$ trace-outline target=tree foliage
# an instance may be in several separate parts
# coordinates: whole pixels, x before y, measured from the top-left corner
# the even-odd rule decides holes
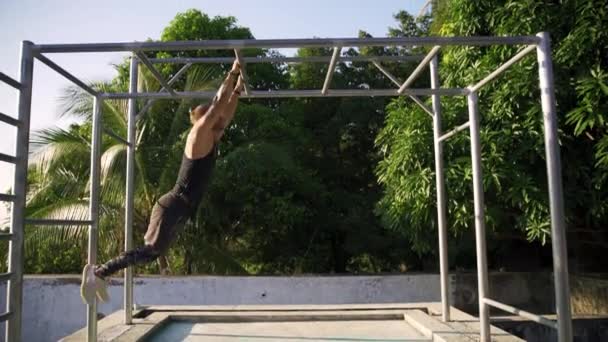
[[[606,149],[608,134],[606,122],[606,83],[608,10],[603,1],[468,1],[454,0],[439,2],[430,34],[449,36],[490,35],[533,35],[541,31],[549,31],[552,38],[567,218],[572,245],[583,244],[588,248],[605,242],[607,216]],[[550,226],[544,152],[542,116],[540,105],[536,60],[532,55],[511,68],[501,77],[481,90],[480,103],[483,176],[490,255],[496,255],[505,244],[512,245],[523,238],[543,244],[550,238]],[[376,171],[385,191],[378,207],[387,225],[406,234],[418,252],[423,254],[435,251],[436,217],[432,129],[429,118],[415,105],[400,99],[391,103],[385,127],[378,137],[377,143],[384,156]],[[473,226],[470,152],[468,134],[459,134],[444,145],[448,199],[448,226],[457,241],[471,238],[469,234]],[[497,46],[484,48],[458,47],[445,49],[441,56],[440,71],[442,86],[447,87],[465,87],[478,81],[518,51],[518,47]],[[442,98],[444,131],[468,121],[466,105],[462,99]],[[582,228],[591,234],[577,233]],[[458,251],[467,252],[461,248],[454,246]]]

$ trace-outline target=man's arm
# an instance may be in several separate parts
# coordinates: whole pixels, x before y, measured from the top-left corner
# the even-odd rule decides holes
[[[193,129],[199,131],[211,130],[231,107],[232,105],[230,104],[234,89],[233,86],[235,72],[231,70],[223,82],[206,114],[201,117],[194,125]]]
[[[228,100],[224,109],[224,111],[220,112],[221,119],[217,121],[216,127],[214,125],[215,137],[215,141],[219,141],[223,135],[225,128],[229,126],[234,117],[235,112],[237,107],[240,94],[243,88],[243,79],[239,76],[237,83]]]

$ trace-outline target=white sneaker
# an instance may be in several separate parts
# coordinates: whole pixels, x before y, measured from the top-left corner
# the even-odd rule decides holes
[[[110,298],[109,297],[108,291],[107,289],[108,285],[108,281],[102,278],[95,276],[95,285],[97,297],[101,302],[108,302]]]
[[[81,285],[81,296],[84,303],[89,305],[93,305],[95,300],[96,292],[96,277],[94,273],[94,265],[86,264],[83,269]]]

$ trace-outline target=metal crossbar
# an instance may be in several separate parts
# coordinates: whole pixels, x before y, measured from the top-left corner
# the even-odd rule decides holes
[[[6,281],[10,280],[13,274],[14,273],[7,272],[5,273],[1,273],[0,276],[0,281]]]
[[[139,113],[144,113],[155,99],[210,98],[216,94],[210,91],[176,91],[170,86],[193,63],[231,63],[232,57],[195,57],[146,58],[143,52],[173,51],[232,50],[241,65],[245,89],[243,99],[305,97],[408,96],[433,118],[433,123],[437,196],[442,316],[443,321],[449,321],[446,203],[443,174],[443,143],[451,136],[467,128],[471,137],[471,153],[473,173],[478,289],[481,342],[490,342],[489,306],[494,306],[545,324],[538,316],[489,299],[488,273],[485,241],[484,202],[481,163],[480,120],[478,106],[478,90],[535,49],[537,53],[543,114],[551,223],[556,296],[558,342],[570,342],[572,338],[563,197],[557,128],[553,74],[548,33],[540,33],[534,36],[494,37],[410,37],[386,38],[285,39],[237,40],[211,40],[176,42],[143,42],[36,45],[28,41],[23,42],[19,83],[1,73],[0,79],[19,89],[18,120],[0,113],[0,121],[19,127],[16,157],[0,155],[0,159],[16,162],[13,190],[16,195],[0,194],[0,200],[13,202],[11,233],[0,233],[0,239],[10,240],[10,276],[7,298],[9,314],[0,315],[0,319],[7,320],[7,341],[21,340],[22,255],[24,224],[76,224],[89,225],[88,263],[95,264],[97,260],[97,243],[100,203],[101,109],[104,99],[129,99],[129,137],[123,141],[133,142],[135,138],[136,99],[150,99]],[[33,68],[34,57],[93,95],[94,102],[91,151],[89,221],[49,220],[25,220],[25,201]],[[523,45],[523,49],[497,69],[477,83],[465,88],[441,88],[439,83],[438,54],[441,46]],[[140,58],[132,58],[129,93],[98,93],[43,55],[54,53],[115,52],[134,52]],[[246,70],[247,63],[290,63],[313,62],[329,63],[322,89],[302,90],[256,90],[249,87]],[[337,62],[371,62],[398,87],[394,89],[330,89],[331,81]],[[468,96],[469,121],[443,135],[440,96]],[[383,47],[387,46],[432,46],[426,56],[340,56],[340,49],[351,47]],[[261,49],[308,48],[314,47],[335,49],[332,56],[297,57],[243,57],[240,50],[251,48]],[[131,143],[128,147],[125,207],[125,248],[130,248],[132,230],[135,148]],[[158,92],[136,93],[138,59],[146,66],[163,87]],[[418,65],[403,83],[379,62],[402,62],[419,61]],[[125,324],[131,323],[132,297],[132,275],[128,270],[125,274]],[[153,65],[159,63],[187,64],[167,82]],[[95,341],[97,336],[96,302],[87,309],[88,341]],[[431,89],[415,89],[410,87],[428,64],[431,75]],[[432,109],[427,106],[418,96],[431,95]],[[0,275],[0,280],[9,276]]]
[[[0,161],[6,162],[9,163],[16,163],[17,159],[16,157],[8,155],[1,153],[0,154]]]
[[[258,57],[243,57],[242,61],[248,64],[263,63],[329,63],[332,56],[310,56],[304,57],[260,56]],[[200,64],[217,64],[221,63],[226,64],[232,63],[234,59],[230,57],[176,57],[172,58],[150,58],[149,60],[155,64],[160,63],[183,64],[187,63]],[[375,61],[379,62],[383,61],[388,62],[400,62],[419,61],[423,59],[425,55],[397,56],[363,56],[342,56],[338,57],[338,62],[370,62]]]
[[[399,46],[472,46],[507,45],[522,45],[539,44],[540,38],[535,36],[484,37],[409,37],[387,38],[355,38],[311,39],[262,39],[228,40],[177,41],[173,42],[131,42],[109,43],[61,44],[46,44],[36,45],[34,50],[41,53],[74,53],[97,52],[126,52],[133,51],[137,52],[154,51],[190,51],[194,50],[243,49],[251,48],[266,49],[293,48],[316,48],[342,46],[347,47],[376,47]]]
[[[26,219],[25,222],[27,225],[46,226],[76,226],[91,225],[93,221],[89,220],[73,220],[51,219]]]
[[[483,298],[483,302],[489,305],[509,313],[517,315],[521,317],[538,323],[549,327],[557,330],[557,323],[554,321],[546,318],[512,306],[487,298]]]
[[[467,122],[463,124],[458,126],[452,130],[446,133],[439,137],[439,141],[443,141],[451,137],[464,130],[470,126],[470,122],[468,120]]]
[[[16,197],[15,195],[5,194],[0,194],[0,201],[9,202],[15,201]]]
[[[98,93],[86,84],[58,65],[42,54],[39,54],[35,56],[37,59],[61,75],[92,95],[96,96]]]
[[[172,87],[170,86],[164,78],[154,66],[143,53],[136,53],[137,56],[142,63],[147,67],[154,77],[155,77],[165,90],[167,90],[171,95],[176,96],[176,94]]]
[[[21,84],[17,81],[5,74],[1,72],[0,73],[0,81],[1,81],[11,86],[16,89],[20,89],[21,88]]]
[[[3,113],[0,113],[0,121],[1,121],[10,125],[15,126],[19,126],[20,122],[19,120],[9,116]]]

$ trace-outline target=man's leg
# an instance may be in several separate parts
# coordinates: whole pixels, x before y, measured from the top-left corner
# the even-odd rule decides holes
[[[131,266],[150,263],[156,260],[160,255],[160,253],[150,245],[145,245],[132,250],[121,253],[119,256],[95,268],[95,275],[103,279],[121,270]]]
[[[131,266],[153,262],[161,253],[151,246],[146,245],[130,251],[124,252],[117,257],[100,266],[86,265],[83,271],[83,276],[81,286],[81,295],[85,303],[91,304],[94,300],[96,295],[101,301],[106,302],[110,299],[107,290],[107,282],[105,278],[115,273],[120,270]]]

